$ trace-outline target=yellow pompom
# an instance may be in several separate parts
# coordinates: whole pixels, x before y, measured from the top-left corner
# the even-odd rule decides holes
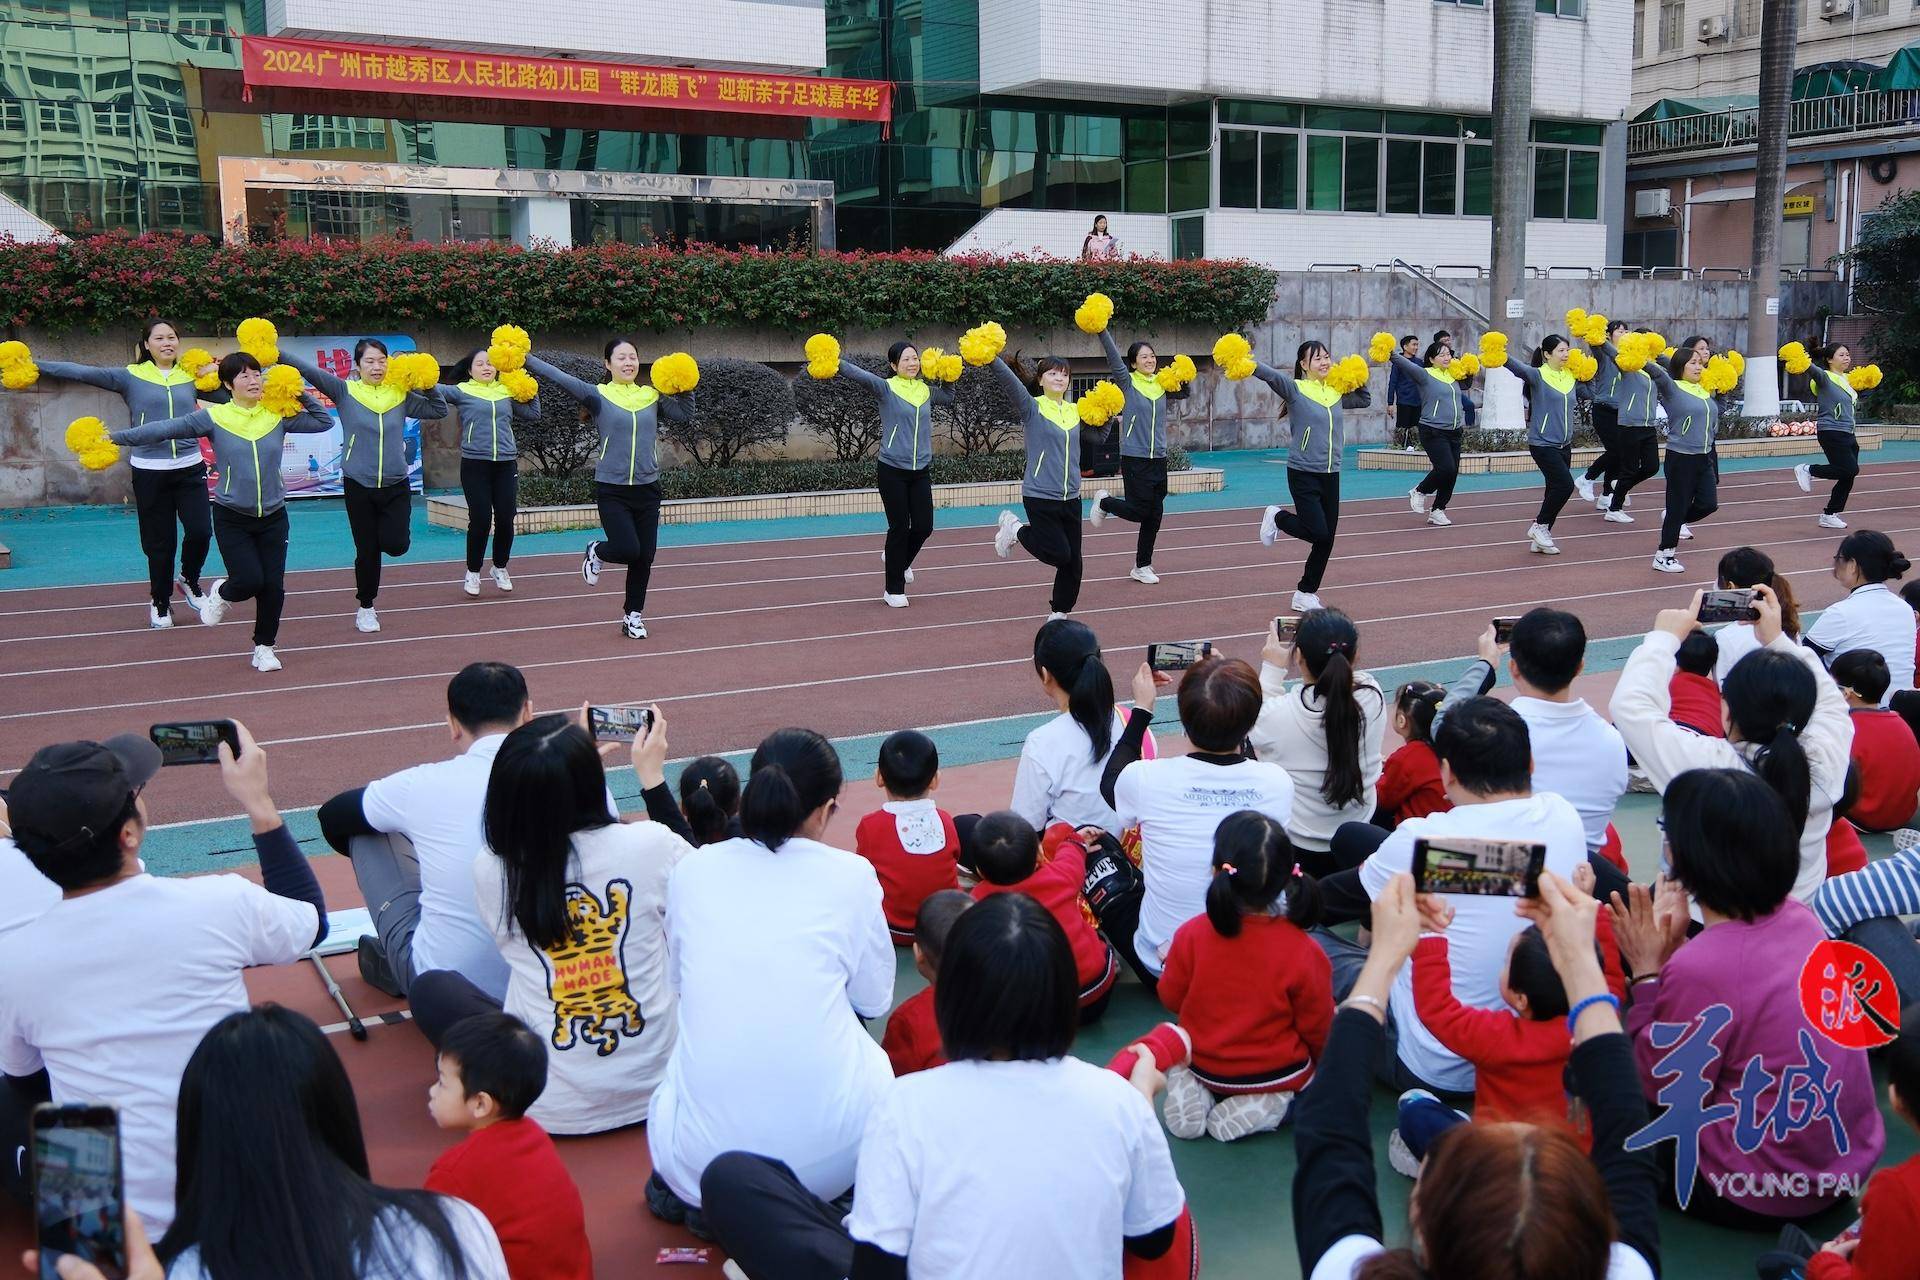
[[[537,381],[523,369],[511,369],[498,374],[498,380],[501,385],[517,403],[527,403],[537,396],[539,389]]]
[[[1481,365],[1477,357],[1472,353],[1464,353],[1453,358],[1447,370],[1458,380],[1472,377],[1480,371]]]
[[[1367,383],[1370,373],[1366,359],[1356,354],[1345,357],[1332,366],[1324,380],[1324,384],[1344,395],[1349,394]]]
[[[655,388],[663,394],[678,394],[693,390],[698,385],[699,373],[697,363],[691,355],[683,352],[676,352],[660,358],[653,363],[650,373],[650,381]]]
[[[1483,367],[1492,368],[1505,365],[1508,356],[1508,337],[1500,331],[1488,331],[1481,336],[1478,357]]]
[[[277,329],[269,320],[253,317],[242,321],[236,331],[236,340],[241,351],[253,356],[265,367],[276,364],[279,358]]]
[[[1124,393],[1113,383],[1104,379],[1097,382],[1076,404],[1083,423],[1093,426],[1103,426],[1126,405]]]
[[[12,366],[0,371],[0,385],[9,390],[19,390],[31,386],[37,381],[39,376],[37,366],[29,364]]]
[[[220,386],[216,358],[206,349],[195,347],[179,355],[177,367],[193,376],[196,389],[200,391],[213,391]],[[208,369],[204,375],[199,372],[203,368]]]
[[[1715,355],[1709,359],[1701,375],[1700,384],[1703,388],[1715,394],[1724,394],[1733,390],[1739,380],[1738,375],[1731,362],[1723,355]]]
[[[1172,362],[1171,367],[1179,379],[1184,383],[1192,382],[1197,375],[1197,368],[1191,357],[1185,354],[1177,354]]]
[[[390,356],[382,385],[408,392],[428,389],[439,383],[440,369],[436,359],[429,354],[420,352],[402,352]]]
[[[1649,358],[1666,350],[1670,345],[1663,335],[1656,332],[1651,332],[1641,336],[1648,352]]]
[[[832,378],[837,374],[840,361],[840,344],[832,335],[817,332],[804,343],[804,350],[808,360],[807,371],[810,377],[820,380]]]
[[[1848,377],[1849,385],[1856,391],[1867,391],[1876,388],[1882,380],[1882,375],[1877,365],[1870,364],[1850,370]]]
[[[1565,320],[1569,334],[1579,334],[1584,332],[1590,317],[1588,312],[1581,308],[1576,307],[1568,310],[1565,314]]]
[[[1795,341],[1786,344],[1779,348],[1778,356],[1789,374],[1802,374],[1812,367],[1812,358],[1802,343]]]
[[[1221,367],[1226,378],[1231,381],[1243,380],[1255,372],[1256,362],[1252,357],[1250,343],[1239,333],[1228,333],[1217,340],[1212,351],[1212,359],[1217,366]]]
[[[921,375],[924,380],[931,382],[951,383],[958,380],[964,370],[964,362],[959,355],[946,352],[936,346],[921,349]]]
[[[83,468],[91,471],[101,471],[111,468],[120,461],[121,449],[109,442],[104,445],[83,451],[76,456]]]
[[[959,354],[944,353],[938,363],[937,378],[944,383],[955,383],[961,376],[964,370],[964,360]]]
[[[1598,373],[1598,365],[1594,357],[1585,352],[1574,350],[1569,352],[1566,365],[1567,371],[1573,374],[1577,381],[1584,382],[1590,381]]]
[[[1609,327],[1608,317],[1598,313],[1588,315],[1586,324],[1578,334],[1589,346],[1598,347],[1606,341]]]
[[[77,454],[105,443],[111,445],[104,423],[97,416],[83,416],[72,421],[66,430],[64,439],[68,449]]]
[[[0,371],[31,363],[31,353],[26,343],[16,340],[8,340],[0,343]]]
[[[300,373],[290,366],[276,365],[266,371],[260,404],[281,418],[293,417],[303,411],[304,405],[301,398],[305,383]]]
[[[970,329],[960,337],[958,346],[965,363],[977,367],[987,365],[1004,349],[1006,341],[1005,331],[998,323],[988,322]]]
[[[1729,350],[1724,354],[1733,367],[1736,373],[1743,375],[1746,364],[1744,356],[1736,350]]]
[[[499,374],[523,368],[525,359],[531,348],[531,340],[526,330],[518,325],[504,324],[495,327],[491,333],[488,349],[488,358]]]
[[[1166,392],[1178,392],[1191,383],[1197,374],[1197,370],[1191,358],[1181,353],[1156,373],[1156,381]]]
[[[1397,348],[1397,343],[1391,332],[1379,331],[1372,336],[1367,354],[1372,363],[1379,364],[1386,363]]]
[[[1096,334],[1105,331],[1114,312],[1114,304],[1109,296],[1097,292],[1088,295],[1075,313],[1074,318],[1077,327],[1088,334]]]

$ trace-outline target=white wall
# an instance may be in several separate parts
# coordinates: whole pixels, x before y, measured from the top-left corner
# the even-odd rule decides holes
[[[1659,0],[1635,0],[1645,4],[1644,47],[1637,52],[1632,81],[1632,110],[1636,113],[1662,97],[1716,96],[1757,93],[1760,63],[1758,16],[1763,0],[1743,6],[1739,0],[1684,0],[1684,21],[1679,49],[1665,53],[1659,52]],[[1855,0],[1855,15],[1827,22],[1820,17],[1820,0],[1802,0],[1795,63],[1798,68],[1825,61],[1857,59],[1882,64],[1897,48],[1920,40],[1920,14],[1909,0],[1888,0],[1886,13],[1869,17],[1857,13],[1862,0]],[[1700,20],[1718,16],[1728,19],[1728,37],[1704,44],[1697,39]],[[1753,30],[1744,30],[1740,16],[1754,14]]]
[[[1039,254],[1066,259],[1077,259],[1095,215],[1091,212],[1017,209],[995,209],[945,251],[950,254]],[[1164,215],[1109,214],[1109,231],[1120,243],[1120,253],[1165,259],[1168,254],[1169,239],[1168,220]]]
[[[1040,11],[1028,0],[980,0],[982,88],[984,92],[1154,100],[1202,95],[1348,103],[1477,114],[1490,112],[1492,66],[1491,17],[1486,9],[1427,0],[1180,0],[1049,0]],[[1536,18],[1535,115],[1594,120],[1619,119],[1628,102],[1632,12],[1626,0],[1589,0],[1587,20]]]
[[[266,0],[266,29],[271,35],[408,43],[418,42],[453,48],[499,50],[540,57],[569,53],[602,59],[815,73],[826,62],[824,0],[565,0],[532,5],[521,0],[406,0],[401,4],[364,0]]]
[[[1242,257],[1282,270],[1306,270],[1316,263],[1357,263],[1368,268],[1398,257],[1418,266],[1465,265],[1488,267],[1490,254],[1490,219],[1385,217],[1257,212],[1245,210],[1215,210],[1207,215],[1205,246],[1209,258]],[[1604,267],[1607,231],[1604,223],[1530,221],[1527,232],[1527,265],[1537,267]]]

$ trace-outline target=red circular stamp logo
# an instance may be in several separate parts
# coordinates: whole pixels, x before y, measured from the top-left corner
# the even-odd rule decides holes
[[[1845,941],[1824,940],[1813,948],[1799,976],[1800,1003],[1807,1020],[1830,1040],[1847,1048],[1870,1049],[1891,1042],[1899,1035],[1900,1005],[1897,989],[1888,968],[1866,948]]]

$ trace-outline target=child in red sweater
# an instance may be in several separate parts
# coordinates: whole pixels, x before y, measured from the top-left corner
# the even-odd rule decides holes
[[[1920,1156],[1880,1171],[1871,1178],[1861,1199],[1861,1217],[1856,1224],[1813,1254],[1806,1264],[1806,1280],[1910,1280],[1914,1273],[1914,1241],[1920,1238]],[[1908,1022],[1887,1053],[1888,1080],[1887,1097],[1892,1110],[1909,1125],[1920,1130],[1920,1023]]]
[[[940,960],[948,934],[961,913],[974,902],[971,896],[955,888],[934,892],[922,902],[916,916],[913,952],[917,972],[927,981],[927,986],[901,1003],[890,1015],[881,1042],[896,1077],[940,1066],[947,1062],[934,1013],[934,990]]]
[[[1407,820],[1450,810],[1453,805],[1440,781],[1439,762],[1432,745],[1432,725],[1445,691],[1439,685],[1424,681],[1410,681],[1396,691],[1393,730],[1405,743],[1386,760],[1377,789],[1377,807],[1373,823],[1390,829]]]
[[[1830,671],[1848,701],[1854,733],[1851,755],[1859,774],[1859,795],[1846,817],[1857,826],[1872,831],[1892,831],[1906,826],[1920,806],[1920,746],[1906,720],[1895,711],[1879,709],[1892,678],[1883,656],[1872,650],[1852,650],[1834,658]]]
[[[931,797],[940,782],[937,746],[927,735],[912,730],[890,734],[881,744],[874,784],[889,797],[883,807],[862,819],[856,830],[855,851],[874,865],[883,889],[883,911],[895,945],[908,946],[915,942],[915,917],[922,902],[933,892],[958,888],[957,860],[960,844],[953,817],[936,807]]]
[[[1192,1064],[1168,1071],[1165,1122],[1172,1136],[1193,1140],[1204,1133],[1224,1142],[1279,1128],[1296,1093],[1307,1085],[1326,1043],[1334,1012],[1331,969],[1325,953],[1304,931],[1318,920],[1321,905],[1317,883],[1300,869],[1283,826],[1258,811],[1244,810],[1226,816],[1214,833],[1213,878],[1205,899],[1206,913],[1179,927],[1168,948],[1157,992],[1192,1042]]]
[[[523,1022],[507,1013],[491,1013],[464,1018],[445,1034],[438,1051],[438,1078],[429,1091],[430,1113],[439,1128],[465,1131],[468,1136],[433,1162],[425,1189],[461,1199],[477,1207],[495,1228],[513,1280],[593,1280],[593,1267],[580,1194],[548,1134],[524,1113],[545,1088],[548,1060],[545,1045]]]
[[[1096,920],[1081,894],[1086,875],[1087,850],[1078,833],[1060,823],[1049,829],[1045,851],[1035,829],[1017,813],[1002,811],[983,816],[974,829],[975,864],[981,878],[971,893],[976,902],[1006,891],[1025,893],[1045,907],[1065,931],[1073,952],[1081,986],[1079,1000],[1082,1025],[1096,1021],[1104,1011],[1118,972],[1118,956],[1098,931]]]
[[[1725,737],[1722,696],[1714,674],[1719,655],[1719,646],[1713,636],[1703,630],[1694,630],[1682,643],[1676,654],[1676,672],[1670,681],[1669,692],[1672,721],[1702,736],[1721,738]]]

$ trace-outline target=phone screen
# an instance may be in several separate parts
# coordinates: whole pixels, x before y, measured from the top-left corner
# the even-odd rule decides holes
[[[1484,896],[1535,897],[1547,847],[1543,844],[1520,841],[1466,838],[1416,839],[1412,866],[1416,892]]]
[[[224,740],[237,757],[239,750],[239,741],[236,728],[231,720],[212,720],[208,721],[155,724],[150,727],[150,740],[160,749],[163,766],[218,763],[218,745]]]
[[[651,725],[651,712],[643,707],[611,707],[591,706],[589,710],[589,729],[594,740],[602,742],[630,742],[636,739],[640,732]]]
[[[1274,624],[1276,637],[1279,641],[1290,643],[1297,637],[1299,621],[1298,616],[1288,615],[1283,615],[1275,617]]]
[[[1212,641],[1188,641],[1150,644],[1148,648],[1148,662],[1150,669],[1159,672],[1168,672],[1185,670],[1212,653]]]
[[[1706,625],[1733,622],[1750,622],[1758,620],[1759,614],[1753,603],[1756,593],[1751,589],[1709,590],[1703,594],[1697,620]]]
[[[1518,621],[1519,617],[1496,617],[1491,620],[1494,631],[1494,637],[1497,644],[1510,644],[1514,628]]]
[[[127,1274],[124,1198],[117,1113],[112,1107],[43,1105],[33,1113],[32,1154],[39,1275],[44,1280],[57,1280],[58,1255],[71,1254],[93,1264],[110,1280],[124,1280]]]

